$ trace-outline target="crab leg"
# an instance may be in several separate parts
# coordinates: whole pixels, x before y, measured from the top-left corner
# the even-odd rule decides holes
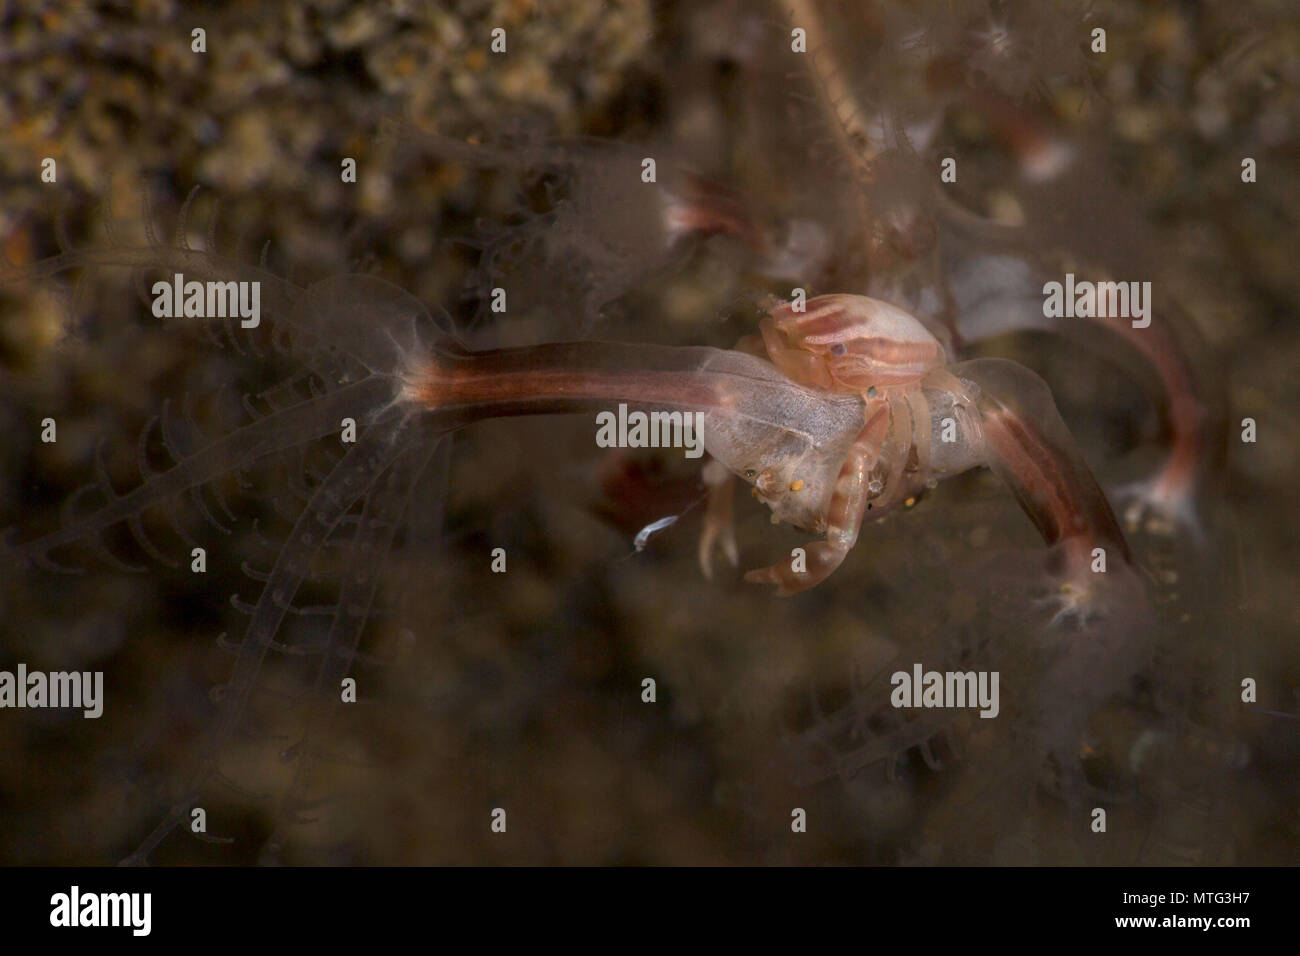
[[[829,509],[825,539],[815,541],[803,548],[804,554],[746,574],[745,581],[777,585],[779,595],[786,596],[815,586],[836,570],[856,543],[860,527],[880,491],[872,491],[871,475],[891,428],[890,404],[882,402],[873,412],[854,441],[835,485]],[[891,470],[901,474],[901,466],[891,466]]]

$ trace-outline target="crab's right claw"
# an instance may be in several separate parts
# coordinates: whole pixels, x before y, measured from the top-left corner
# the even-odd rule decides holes
[[[825,540],[818,540],[796,549],[788,559],[768,567],[747,572],[743,578],[750,583],[776,585],[778,596],[789,596],[816,586],[832,574],[842,563],[847,553],[846,548],[836,546]]]

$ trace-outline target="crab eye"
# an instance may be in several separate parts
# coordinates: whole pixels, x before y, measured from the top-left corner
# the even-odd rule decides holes
[[[755,479],[756,474],[756,470],[752,469],[746,469],[744,473],[744,477],[749,480]]]
[[[846,347],[843,343],[837,342],[831,345],[829,350],[832,355],[839,357],[845,355],[847,351]]]

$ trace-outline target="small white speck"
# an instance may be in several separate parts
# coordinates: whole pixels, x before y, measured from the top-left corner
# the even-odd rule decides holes
[[[634,540],[634,547],[637,552],[643,551],[647,544],[650,537],[662,530],[674,524],[679,518],[675,515],[670,515],[648,524],[639,531]]]

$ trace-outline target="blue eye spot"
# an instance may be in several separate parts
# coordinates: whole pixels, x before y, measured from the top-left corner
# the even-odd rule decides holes
[[[842,343],[833,343],[830,347],[830,353],[833,355],[838,357],[846,354],[847,350],[846,346]]]

